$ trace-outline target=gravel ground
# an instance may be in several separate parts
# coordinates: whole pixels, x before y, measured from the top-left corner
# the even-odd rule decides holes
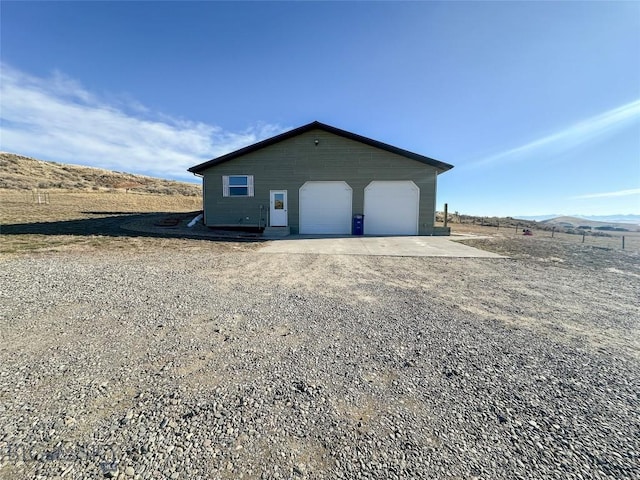
[[[147,252],[58,252],[7,257],[0,262],[0,478],[136,478],[153,479],[250,478],[613,479],[640,479],[640,335],[640,271],[637,257],[620,255],[604,263],[573,260],[574,252],[539,252],[521,240],[483,243],[484,247],[514,255],[513,259],[464,259],[260,254],[259,247],[178,249],[152,249]]]

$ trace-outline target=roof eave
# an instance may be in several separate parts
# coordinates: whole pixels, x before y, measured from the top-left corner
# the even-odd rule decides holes
[[[224,162],[240,156],[260,149],[297,135],[313,128],[314,124],[319,124],[319,122],[312,122],[312,123],[293,129],[255,143],[234,151],[215,158],[190,168],[187,170],[193,173],[201,172],[210,167]]]
[[[453,168],[453,165],[443,162],[381,142],[316,121],[310,123],[258,142],[192,167],[187,170],[192,173],[198,174],[211,167],[225,162],[246,154],[274,144],[314,129],[319,129],[381,149],[391,152],[434,167],[438,170],[438,173],[443,173]]]

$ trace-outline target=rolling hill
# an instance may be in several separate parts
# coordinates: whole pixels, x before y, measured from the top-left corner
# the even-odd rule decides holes
[[[113,171],[90,167],[62,164],[54,162],[44,161],[12,153],[0,152],[0,168],[2,172],[0,179],[0,189],[12,190],[55,189],[71,191],[80,191],[121,190],[142,193],[169,195],[200,196],[203,192],[200,185]]]

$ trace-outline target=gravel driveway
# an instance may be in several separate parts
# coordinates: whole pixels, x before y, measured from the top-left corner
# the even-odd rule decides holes
[[[0,261],[0,478],[142,478],[147,479],[250,478],[331,478],[534,479],[640,478],[639,364],[640,270],[623,261],[614,268],[584,267],[553,260],[436,258],[260,254],[250,247],[220,248],[213,245],[197,250],[157,249],[146,252],[63,252],[7,258]]]

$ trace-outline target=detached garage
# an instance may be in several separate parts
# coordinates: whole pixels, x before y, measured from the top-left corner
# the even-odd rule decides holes
[[[318,122],[308,124],[195,166],[188,170],[203,178],[204,225],[215,228],[244,227],[262,230],[271,234],[318,234],[351,235],[353,215],[364,214],[364,235],[447,235],[448,229],[434,226],[437,176],[454,167],[446,163]]]

